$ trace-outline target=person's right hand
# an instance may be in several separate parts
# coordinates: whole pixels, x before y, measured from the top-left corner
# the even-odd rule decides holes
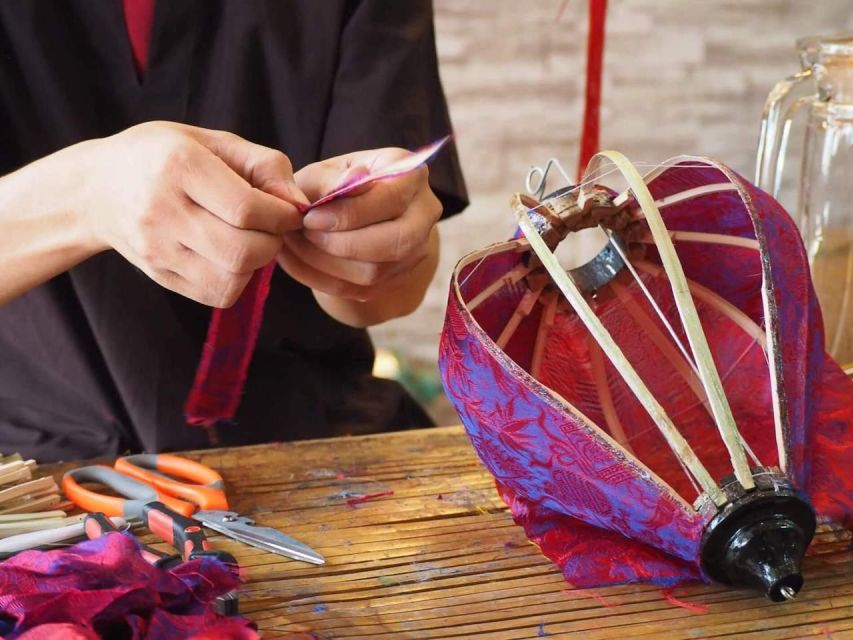
[[[284,233],[302,228],[302,217],[296,205],[309,203],[294,182],[290,160],[281,152],[246,141],[233,134],[166,122],[152,122],[135,126],[109,138],[93,141],[81,209],[97,251],[113,248],[160,285],[211,307],[230,307],[237,299],[255,270],[272,261],[282,247]]]

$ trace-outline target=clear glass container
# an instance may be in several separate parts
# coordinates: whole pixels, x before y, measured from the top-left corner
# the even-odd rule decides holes
[[[778,198],[785,182],[796,163],[791,162],[790,142],[802,125],[800,173],[795,177],[796,205],[784,201],[799,227],[809,254],[813,279],[823,313],[827,351],[842,365],[853,364],[853,32],[825,38],[811,37],[797,41],[802,70],[780,82],[770,93],[764,111],[756,163],[756,185]]]

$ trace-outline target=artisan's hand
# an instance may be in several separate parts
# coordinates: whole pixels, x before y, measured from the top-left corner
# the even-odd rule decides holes
[[[236,301],[255,270],[272,261],[280,250],[284,233],[302,227],[302,216],[293,203],[307,204],[306,198],[294,183],[290,161],[283,153],[249,142],[233,134],[164,122],[141,124],[109,138],[93,141],[89,160],[86,197],[81,207],[98,251],[112,247],[159,284],[209,306],[228,307]]]
[[[304,230],[286,234],[279,263],[292,277],[314,290],[316,299],[328,313],[340,321],[356,326],[367,326],[413,311],[420,303],[437,265],[438,241],[436,225],[441,213],[441,204],[429,187],[427,167],[422,167],[408,174],[375,182],[357,193],[336,200],[310,211],[304,218]],[[390,163],[410,153],[401,149],[389,148],[354,153],[310,165],[296,173],[295,180],[300,188],[312,202],[354,177]]]

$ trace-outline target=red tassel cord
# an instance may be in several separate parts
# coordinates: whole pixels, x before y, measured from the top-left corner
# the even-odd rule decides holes
[[[599,149],[600,111],[604,44],[605,40],[605,24],[607,0],[589,0],[589,31],[587,51],[586,90],[583,124],[577,175],[580,180],[588,163],[592,157]]]

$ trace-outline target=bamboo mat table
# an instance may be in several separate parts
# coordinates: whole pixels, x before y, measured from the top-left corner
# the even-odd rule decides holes
[[[655,586],[633,585],[575,591],[524,536],[495,492],[491,478],[478,461],[460,426],[370,436],[192,452],[187,455],[215,468],[224,475],[232,508],[307,542],[326,556],[327,565],[316,567],[259,551],[213,535],[213,546],[231,551],[246,570],[246,583],[241,592],[241,612],[256,621],[264,636],[325,640],[464,639],[508,640],[548,638],[620,639],[631,638],[833,638],[853,638],[853,556],[848,535],[825,532],[819,535],[814,555],[805,562],[806,587],[794,603],[774,604],[759,596],[714,585],[692,585],[676,588],[672,595],[694,610],[672,605]],[[394,494],[348,505],[353,496],[390,492]]]

